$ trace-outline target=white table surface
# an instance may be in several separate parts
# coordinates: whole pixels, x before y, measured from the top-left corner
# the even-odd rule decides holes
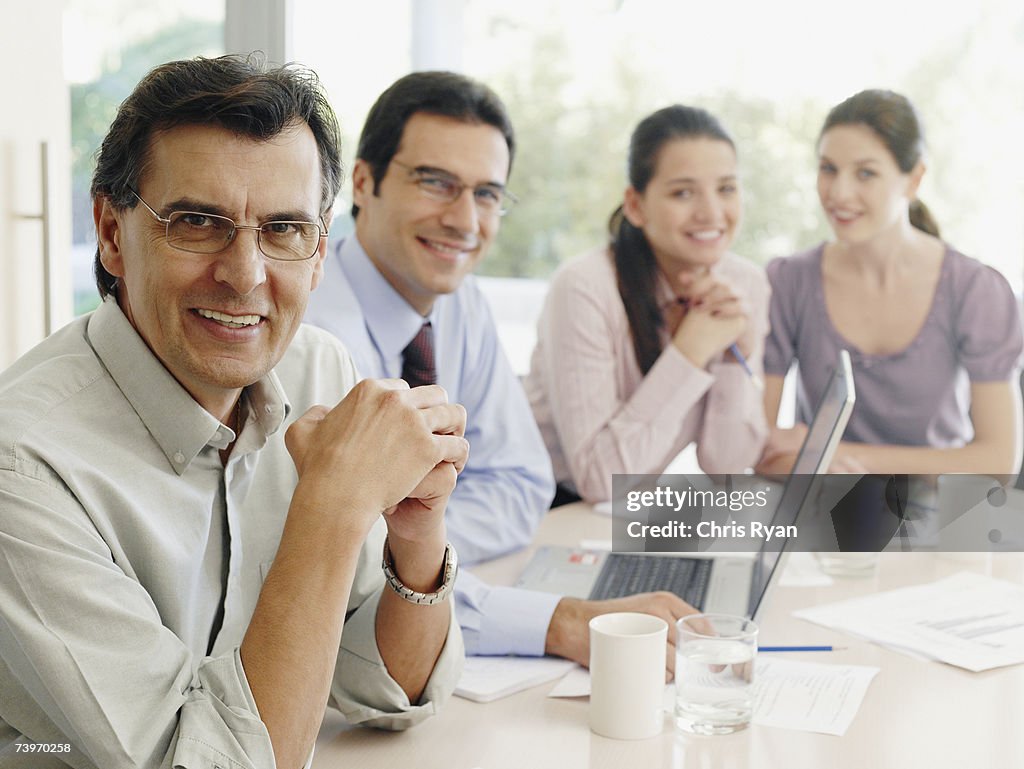
[[[791,653],[786,659],[869,665],[880,668],[849,731],[842,737],[757,726],[729,736],[701,737],[681,733],[667,716],[663,735],[642,741],[616,741],[591,734],[587,725],[587,698],[555,699],[545,697],[554,684],[548,683],[491,703],[479,704],[453,696],[440,714],[402,733],[348,727],[338,713],[329,711],[319,734],[313,769],[369,768],[404,769],[627,769],[737,769],[746,767],[772,769],[916,769],[1019,769],[1024,766],[1024,664],[976,674],[936,662],[922,661],[792,617],[795,609],[934,580],[967,569],[1024,585],[1024,553],[972,554],[883,553],[875,577],[838,579],[829,587],[776,587],[760,624],[762,645],[837,645],[846,649],[829,653]],[[560,508],[547,515],[536,537],[536,543],[578,545],[581,539],[610,539],[610,520],[581,504]],[[494,583],[511,584],[530,558],[531,549],[474,568],[475,573]]]

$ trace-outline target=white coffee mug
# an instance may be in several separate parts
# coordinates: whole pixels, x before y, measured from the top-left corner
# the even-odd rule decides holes
[[[622,612],[601,615],[590,620],[590,660],[591,690],[589,716],[590,728],[596,734],[617,739],[642,739],[655,736],[662,731],[664,720],[663,708],[665,684],[667,622],[650,614]]]

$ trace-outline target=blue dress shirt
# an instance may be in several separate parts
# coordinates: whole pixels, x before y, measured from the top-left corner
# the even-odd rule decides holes
[[[550,461],[521,386],[501,348],[489,306],[470,275],[453,294],[438,296],[428,318],[433,326],[438,384],[445,388],[451,401],[463,404],[467,411],[466,437],[471,448],[468,462],[449,501],[446,515],[448,534],[463,563],[470,564],[500,556],[529,543],[553,496],[554,484]],[[304,321],[323,327],[343,340],[362,377],[401,377],[403,351],[425,320],[380,274],[354,235],[332,246],[324,265],[324,279],[311,296]],[[468,654],[543,655],[547,626],[560,596],[488,585],[462,571],[456,583],[456,607]]]

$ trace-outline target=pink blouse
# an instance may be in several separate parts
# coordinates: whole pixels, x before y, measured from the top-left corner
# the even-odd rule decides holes
[[[562,265],[553,277],[538,326],[538,339],[525,387],[559,481],[573,487],[589,503],[610,499],[613,473],[658,474],[690,443],[696,440],[699,465],[707,473],[742,473],[759,458],[767,433],[761,395],[739,364],[715,358],[705,371],[696,367],[665,339],[666,347],[645,377],[640,372],[609,249],[603,247]],[[769,285],[761,267],[729,253],[713,268],[747,298],[759,341],[768,334]],[[665,278],[658,276],[659,305],[670,304],[675,297]],[[747,361],[753,370],[762,375],[763,340]]]

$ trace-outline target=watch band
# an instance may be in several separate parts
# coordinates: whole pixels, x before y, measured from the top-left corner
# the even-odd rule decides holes
[[[436,591],[429,593],[425,593],[414,591],[403,584],[395,572],[388,539],[385,538],[382,561],[382,569],[388,586],[404,600],[419,605],[435,605],[445,600],[452,592],[458,567],[458,562],[456,550],[450,542],[446,543],[442,573],[442,583]]]

